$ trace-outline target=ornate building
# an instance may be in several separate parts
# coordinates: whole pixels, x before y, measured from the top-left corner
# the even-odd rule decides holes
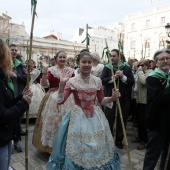
[[[90,39],[89,48],[91,52],[97,52],[102,58],[102,53],[104,48],[106,47],[105,39],[107,40],[108,46],[110,50],[114,48],[118,48],[118,35],[120,31],[117,26],[120,25],[121,25],[122,28],[122,24],[120,23],[116,25],[115,26],[113,29],[109,29],[105,27],[101,26],[97,27],[88,27],[88,34],[90,35]],[[78,28],[74,31],[73,40],[75,42],[79,42],[79,43],[83,41],[86,37],[86,28]],[[86,44],[86,42],[83,43]]]
[[[165,26],[169,21],[170,23],[170,4],[165,4],[167,5],[160,6],[156,8],[143,11],[133,14],[127,15],[124,24],[125,29],[124,32],[125,37],[124,40],[124,51],[126,58],[135,58],[139,59],[144,58],[152,59],[154,52],[159,49],[167,46],[166,42],[167,38],[168,38],[166,34]]]
[[[70,41],[64,40],[61,39],[62,35],[57,34],[60,35],[59,38],[52,32],[48,35],[42,38],[34,37],[33,39],[32,58],[38,64],[40,57],[45,56],[52,58],[56,53],[57,51],[62,50],[66,52],[68,58],[71,58],[78,54],[81,50],[85,48],[85,45],[81,43],[74,43]],[[9,44],[13,43],[17,45],[19,50],[19,53],[24,56],[25,60],[27,59],[27,55],[29,48],[29,37],[28,33],[26,33],[24,24],[20,25],[20,24],[11,23],[11,19],[13,19],[6,14],[2,13],[0,17],[0,37],[6,41],[8,42],[9,40]]]

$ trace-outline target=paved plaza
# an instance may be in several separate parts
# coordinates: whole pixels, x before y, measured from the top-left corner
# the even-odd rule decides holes
[[[42,153],[37,150],[32,144],[32,138],[35,121],[30,121],[29,132],[29,146],[28,152],[29,170],[45,170],[45,167],[49,157],[49,154]],[[130,122],[128,122],[127,127],[127,131],[126,129],[127,134],[128,142],[130,153],[133,169],[134,170],[142,170],[143,162],[144,158],[145,150],[140,150],[142,151],[137,150],[136,148],[138,144],[131,143],[130,141],[136,136],[137,136],[137,130],[134,126],[132,129],[132,123]],[[24,149],[25,141],[25,137],[22,137],[22,141],[21,143],[23,148],[23,152],[19,153],[14,152],[12,156],[11,162],[11,166],[16,170],[25,170],[25,151],[24,153],[25,147]],[[128,157],[127,157],[125,145],[124,144],[124,149],[118,149],[119,153],[121,157],[122,165],[122,170],[129,170]],[[22,124],[23,130],[26,124]],[[159,170],[159,168],[154,169],[157,170]]]

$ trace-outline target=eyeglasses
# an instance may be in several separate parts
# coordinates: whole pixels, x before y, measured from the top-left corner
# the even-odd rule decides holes
[[[162,62],[165,61],[169,61],[170,59],[169,57],[164,58],[159,59],[157,60]]]
[[[146,65],[142,64],[141,65],[137,65],[137,67],[141,67],[139,66],[143,67]]]
[[[15,49],[11,49],[11,51],[13,51],[17,52],[17,50]]]

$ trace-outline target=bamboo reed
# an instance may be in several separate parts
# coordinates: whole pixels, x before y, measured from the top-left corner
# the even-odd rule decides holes
[[[118,113],[117,115],[118,111],[118,104],[116,100],[116,109],[115,116],[114,129],[114,139],[116,142],[116,136],[117,122],[117,117]],[[119,53],[118,66],[118,71],[120,68],[120,64],[121,58],[120,51],[120,47],[118,44]],[[118,78],[117,87],[118,89],[119,87],[119,80]],[[121,41],[121,33],[120,35],[120,43]]]
[[[117,102],[118,106],[118,110],[120,115],[120,118],[122,126],[124,136],[126,148],[127,153],[128,157],[129,165],[130,170],[132,170],[132,164],[130,156],[129,148],[127,140],[125,128],[123,119],[122,114],[122,112],[120,104],[119,97],[116,102]],[[113,70],[112,67],[112,65],[110,57],[110,52],[108,48],[107,49],[108,58],[111,70],[112,76],[113,81],[114,89],[117,89],[116,84],[116,83]],[[105,38],[106,46],[107,48],[108,46],[107,41]]]
[[[168,169],[168,165],[170,154],[170,145],[169,143],[169,147],[166,160],[164,170],[168,170],[167,167]]]
[[[30,39],[29,54],[28,64],[27,79],[27,88],[29,88],[30,74],[30,66],[32,51],[32,47],[33,35],[34,23],[36,11],[36,5],[37,5],[35,2],[33,9],[32,22],[31,26]],[[26,113],[26,129],[25,144],[25,166],[26,170],[28,170],[28,136],[29,120],[29,109]]]
[[[88,35],[88,24],[86,24],[86,49],[88,49],[89,40]]]

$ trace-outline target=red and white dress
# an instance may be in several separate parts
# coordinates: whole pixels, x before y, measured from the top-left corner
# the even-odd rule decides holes
[[[46,152],[51,153],[52,148],[55,136],[57,132],[59,126],[61,122],[63,116],[64,116],[68,109],[72,108],[74,105],[74,101],[73,96],[70,96],[67,100],[63,105],[58,105],[54,99],[50,96],[58,89],[60,80],[60,73],[61,71],[55,66],[48,68],[47,76],[48,84],[50,88],[43,100],[40,106],[39,111],[38,120],[37,118],[36,125],[34,130],[33,139],[33,145],[38,149],[43,152]],[[64,69],[68,69],[73,73],[72,75],[74,76],[74,70],[71,68],[67,67]]]
[[[57,103],[61,103],[65,102],[72,92],[75,100],[75,106],[64,116],[57,134],[55,140],[52,153],[47,164],[46,169],[49,170],[61,170],[66,169],[73,170],[77,169],[86,170],[120,170],[120,159],[114,144],[114,142],[109,126],[108,122],[102,110],[94,104],[97,96],[99,102],[104,105],[111,108],[113,105],[113,103],[108,103],[108,100],[104,96],[102,88],[102,84],[100,79],[90,74],[89,83],[85,83],[81,75],[77,76],[69,79],[67,83],[63,94],[59,94],[56,91],[52,96],[56,101]]]

